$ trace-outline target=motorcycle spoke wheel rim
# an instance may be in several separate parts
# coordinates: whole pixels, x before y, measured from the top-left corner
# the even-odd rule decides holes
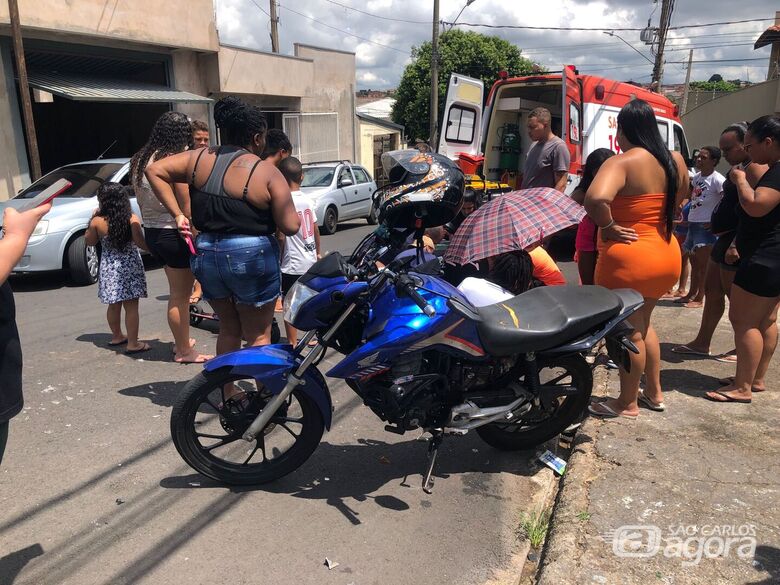
[[[535,407],[517,423],[508,424],[494,423],[496,428],[509,433],[526,432],[544,424],[554,418],[570,397],[561,396],[554,399],[552,408]],[[551,385],[566,386],[576,385],[577,381],[575,373],[565,367],[554,366],[552,367],[542,367],[539,373],[541,385],[547,386]]]
[[[272,419],[268,426],[251,442],[244,441],[241,435],[270,397],[261,384],[250,378],[233,380],[234,388],[244,394],[239,401],[225,399],[224,386],[215,386],[205,389],[192,413],[189,423],[193,428],[193,441],[201,456],[218,466],[249,471],[274,464],[285,458],[294,448],[303,434],[304,416],[301,404],[293,393]]]

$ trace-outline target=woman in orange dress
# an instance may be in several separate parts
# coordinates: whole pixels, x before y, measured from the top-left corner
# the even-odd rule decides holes
[[[592,414],[608,418],[620,416],[634,419],[638,414],[638,402],[653,410],[660,411],[665,409],[660,381],[660,346],[658,338],[650,322],[652,312],[659,298],[674,285],[680,275],[681,255],[677,240],[672,236],[675,211],[687,194],[689,182],[685,161],[679,153],[669,151],[660,134],[654,113],[650,105],[641,100],[633,100],[624,106],[618,116],[617,138],[623,153],[605,161],[587,192],[585,200],[586,212],[600,229],[599,253],[594,282],[611,289],[632,288],[641,293],[645,300],[644,306],[628,319],[634,330],[631,339],[639,350],[639,355],[631,353],[631,372],[620,371],[620,397],[591,405],[589,409]],[[638,387],[643,371],[646,375],[646,388],[643,394]]]

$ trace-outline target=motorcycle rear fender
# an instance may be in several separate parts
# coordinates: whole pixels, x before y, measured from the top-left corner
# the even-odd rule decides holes
[[[568,344],[539,352],[538,356],[560,355],[587,352],[603,338],[612,335],[624,336],[633,329],[625,320],[638,310],[644,304],[644,300],[639,293],[631,289],[618,289],[613,292],[620,297],[623,307],[617,315],[605,323],[603,327],[592,334],[574,341]]]
[[[250,376],[262,383],[271,393],[278,394],[283,390],[287,382],[287,375],[291,369],[298,366],[300,361],[296,359],[292,346],[279,344],[246,348],[218,356],[206,362],[204,369],[209,372],[228,366],[234,374]],[[304,382],[302,389],[315,403],[321,411],[325,427],[330,430],[333,408],[330,393],[325,379],[316,367],[309,367],[303,377]]]

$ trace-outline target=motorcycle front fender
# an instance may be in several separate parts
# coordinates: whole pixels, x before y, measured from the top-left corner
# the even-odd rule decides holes
[[[272,393],[277,394],[283,390],[287,382],[287,375],[292,368],[296,367],[301,363],[296,358],[291,345],[279,344],[244,348],[234,352],[220,355],[205,363],[204,370],[213,371],[226,367],[230,368],[233,374],[250,376],[260,382]],[[317,368],[313,366],[308,368],[303,377],[302,391],[310,397],[320,409],[326,429],[330,430],[333,408],[329,389],[324,378]]]

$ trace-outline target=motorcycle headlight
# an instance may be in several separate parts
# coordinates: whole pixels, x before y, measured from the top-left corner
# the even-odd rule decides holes
[[[47,220],[40,220],[31,235],[32,237],[45,235],[48,231],[49,221]]]
[[[285,297],[283,305],[284,311],[284,320],[289,323],[293,323],[301,307],[309,300],[320,293],[299,282],[296,282]]]

